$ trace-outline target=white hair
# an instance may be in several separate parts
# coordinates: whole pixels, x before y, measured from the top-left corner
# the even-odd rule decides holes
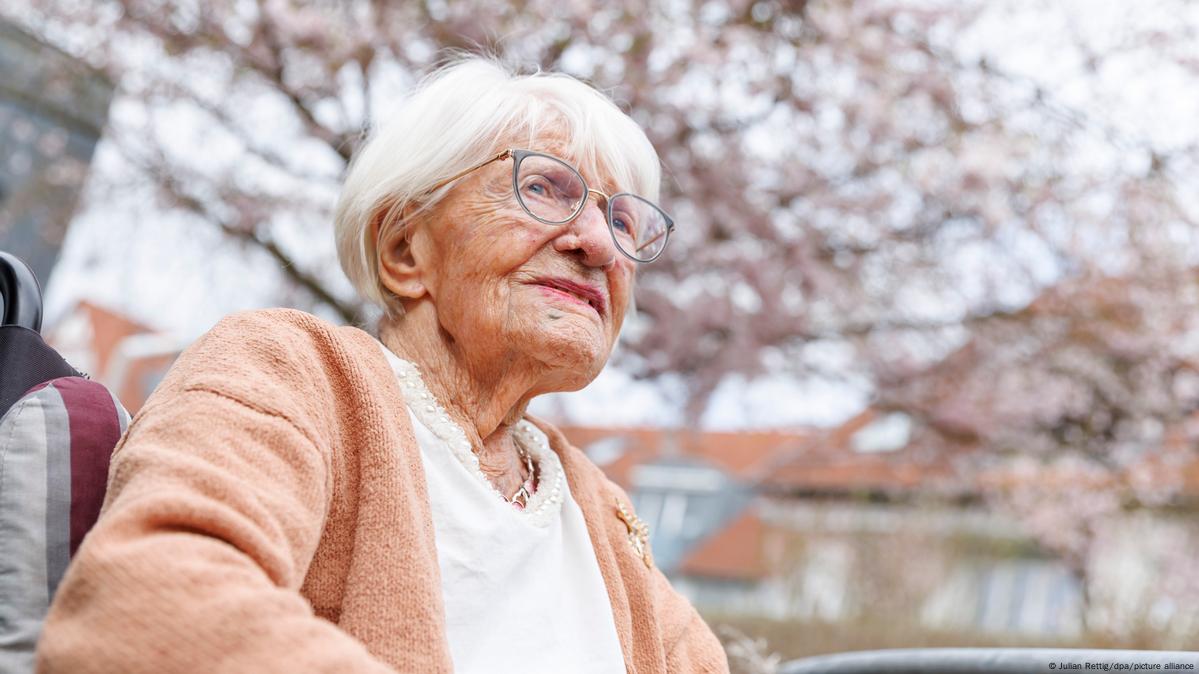
[[[429,191],[439,182],[507,148],[499,145],[527,137],[530,146],[547,129],[565,132],[571,156],[588,175],[611,177],[622,191],[632,191],[657,202],[659,196],[660,160],[642,129],[604,94],[571,76],[558,73],[515,74],[491,59],[471,57],[454,61],[428,75],[385,123],[374,129],[351,163],[335,213],[335,239],[341,267],[360,295],[392,315],[403,311],[379,282],[376,242],[370,234],[372,221],[378,221],[378,232],[404,223],[398,221],[407,206],[415,206],[418,212],[433,207],[447,190]]]

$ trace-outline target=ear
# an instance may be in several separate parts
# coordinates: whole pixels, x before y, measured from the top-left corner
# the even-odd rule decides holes
[[[428,293],[423,278],[423,269],[414,253],[412,242],[412,228],[418,226],[416,222],[408,218],[411,208],[404,209],[396,218],[393,209],[383,209],[371,223],[372,234],[375,238],[377,262],[380,284],[402,301],[418,299]]]

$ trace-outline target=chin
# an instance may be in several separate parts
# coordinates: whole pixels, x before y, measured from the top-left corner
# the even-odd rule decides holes
[[[543,335],[535,347],[539,354],[539,358],[551,370],[556,389],[562,391],[577,391],[587,386],[597,377],[607,363],[610,351],[607,345],[591,340],[562,340],[552,339],[550,335]]]
[[[600,363],[596,368],[586,371],[573,370],[563,373],[563,382],[560,388],[561,392],[572,392],[580,390],[584,388],[592,382],[599,374],[606,363]]]
[[[509,343],[521,345],[523,350],[542,363],[554,384],[555,390],[570,391],[581,389],[595,379],[606,364],[611,353],[612,341],[605,324],[596,317],[573,311],[555,310],[547,312],[538,312],[535,319],[524,323]]]

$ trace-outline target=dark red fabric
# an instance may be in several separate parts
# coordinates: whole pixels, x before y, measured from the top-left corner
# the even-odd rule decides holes
[[[111,395],[101,384],[76,377],[66,377],[49,382],[61,395],[68,413],[71,443],[70,451],[71,465],[70,553],[73,557],[80,543],[97,519],[105,494],[109,464],[113,449],[120,437],[120,418]]]

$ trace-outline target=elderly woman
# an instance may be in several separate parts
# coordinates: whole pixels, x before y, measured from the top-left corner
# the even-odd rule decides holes
[[[358,291],[383,309],[378,338],[289,309],[249,312],[228,317],[186,351],[131,425],[113,457],[106,507],[61,584],[39,645],[40,669],[59,672],[722,672],[728,663],[712,632],[653,564],[642,526],[625,495],[554,428],[525,414],[538,394],[581,389],[604,368],[629,307],[636,268],[661,255],[674,224],[658,206],[659,160],[643,132],[602,94],[564,75],[513,76],[486,60],[465,60],[443,69],[421,85],[394,119],[363,146],[349,171],[335,221],[341,264]]]

